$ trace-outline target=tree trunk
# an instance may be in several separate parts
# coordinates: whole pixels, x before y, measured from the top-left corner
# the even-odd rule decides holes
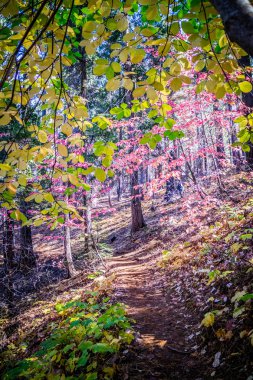
[[[90,252],[90,247],[94,245],[93,243],[92,236],[92,210],[91,199],[91,195],[90,191],[88,194],[87,192],[83,194],[83,203],[85,208],[84,213],[85,227],[84,231],[85,235],[84,244],[84,251],[89,254],[89,258],[92,259],[93,257]]]
[[[25,267],[27,268],[31,268],[36,266],[36,257],[34,253],[33,247],[32,236],[32,231],[31,226],[27,225],[23,225],[25,226],[21,226],[21,246],[20,265]],[[20,211],[27,217],[28,215],[27,206],[26,202],[22,201],[21,202]]]
[[[76,273],[76,271],[74,265],[71,247],[71,236],[69,222],[69,214],[68,212],[65,216],[64,236],[64,243],[65,255],[67,264],[68,276],[69,278],[74,276]]]
[[[111,190],[109,190],[108,195],[108,203],[110,208],[114,208],[113,207],[111,199]]]
[[[11,316],[13,312],[13,301],[14,295],[12,275],[12,270],[14,266],[14,243],[13,222],[10,216],[10,211],[7,211],[5,219],[3,223],[3,244],[4,264],[4,268],[6,276],[4,282],[6,289],[6,296],[9,316]]]
[[[117,201],[120,202],[122,194],[122,172],[118,178],[117,189]]]
[[[20,264],[25,267],[30,268],[35,267],[36,265],[36,259],[33,248],[32,235],[32,233],[31,226],[22,226],[21,229],[21,249]]]
[[[253,56],[253,7],[250,0],[211,0],[211,2],[214,6],[220,15],[222,19],[224,27],[231,41],[236,43],[246,51],[249,55]]]
[[[131,182],[131,197],[132,195],[131,202],[131,206],[132,222],[131,233],[137,232],[138,231],[142,228],[146,226],[142,212],[139,188],[135,187],[138,186],[138,172],[136,169],[131,175],[130,184]]]
[[[4,222],[3,241],[4,261],[4,265],[5,271],[7,274],[10,268],[11,270],[14,266],[14,257],[15,259],[14,250],[14,236],[13,225],[13,221],[10,217],[10,211],[7,211],[6,216],[6,218]]]

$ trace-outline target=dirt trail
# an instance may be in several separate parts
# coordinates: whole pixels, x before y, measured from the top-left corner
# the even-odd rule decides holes
[[[196,379],[200,380],[203,372],[196,353],[193,348],[194,342],[189,343],[188,338],[192,333],[196,324],[194,316],[189,313],[184,303],[179,302],[175,303],[174,297],[169,297],[173,292],[173,283],[165,285],[163,279],[156,272],[156,262],[157,250],[149,252],[142,251],[142,254],[138,249],[133,252],[117,256],[108,261],[110,272],[116,274],[115,285],[116,298],[127,305],[129,316],[136,320],[135,329],[137,333],[137,338],[132,351],[127,353],[121,364],[122,379],[145,379],[149,380],[156,379]]]

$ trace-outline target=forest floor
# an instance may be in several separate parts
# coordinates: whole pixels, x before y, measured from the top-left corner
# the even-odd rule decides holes
[[[227,177],[225,181],[226,192],[220,193],[214,185],[203,200],[187,189],[183,199],[175,197],[171,203],[165,204],[162,195],[156,197],[155,210],[151,212],[151,201],[142,202],[147,226],[132,236],[130,232],[130,214],[129,199],[123,199],[119,205],[114,201],[116,211],[97,220],[97,229],[99,233],[99,248],[105,258],[106,270],[101,264],[98,268],[103,274],[96,279],[105,287],[112,287],[112,300],[126,304],[128,314],[133,321],[135,336],[134,342],[122,352],[117,364],[118,368],[116,379],[156,380],[179,380],[183,379],[204,380],[210,379],[221,380],[253,380],[252,351],[253,337],[252,298],[245,302],[239,297],[253,293],[252,284],[253,270],[252,241],[253,223],[252,176],[248,172]],[[90,267],[73,279],[65,280],[42,290],[27,301],[23,299],[19,314],[10,322],[6,318],[3,324],[3,347],[15,345],[21,336],[23,340],[31,340],[36,347],[45,334],[45,326],[55,318],[53,307],[56,301],[72,299],[91,286]],[[105,208],[106,204],[100,201],[99,208]],[[23,332],[30,325],[29,334]],[[54,245],[59,255],[59,245]]]

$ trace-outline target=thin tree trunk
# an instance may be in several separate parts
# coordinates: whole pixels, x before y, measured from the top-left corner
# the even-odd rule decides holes
[[[135,187],[138,186],[138,172],[136,169],[131,175],[131,180],[130,178],[131,186],[131,195],[132,197],[131,202],[131,206],[132,222],[131,233],[137,232],[138,231],[142,228],[146,226],[142,212],[139,188]]]
[[[67,213],[66,215],[65,213],[65,217],[64,236],[64,240],[65,256],[67,264],[68,276],[69,277],[73,277],[76,273],[76,272],[73,259],[71,247],[71,232],[69,224],[70,217],[69,219],[69,213]]]
[[[14,266],[14,257],[15,259],[14,252],[14,236],[13,225],[13,221],[10,217],[10,211],[7,211],[6,216],[6,218],[4,224],[3,238],[4,258],[4,266],[7,274],[10,268],[11,270]]]
[[[110,208],[114,208],[113,207],[111,199],[111,192],[109,189],[108,196],[108,203]]]
[[[183,156],[185,160],[185,164],[189,172],[193,182],[201,198],[204,199],[206,194],[205,193],[199,184],[197,180],[193,170],[188,160],[187,159],[186,154],[185,154],[183,146],[181,141],[179,139],[179,145],[182,151]]]
[[[33,247],[32,234],[32,230],[30,225],[22,225],[21,228],[21,250],[20,261],[20,265],[27,268],[31,268],[36,266],[36,257],[34,253]],[[25,202],[21,202],[21,206],[20,208],[22,213],[27,216],[27,206]]]
[[[84,242],[84,251],[89,254],[89,258],[92,260],[93,256],[90,251],[91,245],[93,248],[92,231],[92,212],[91,197],[91,193],[88,193],[88,192],[83,194],[83,203],[85,208],[84,213],[85,227],[84,231],[85,235]]]
[[[118,178],[117,187],[117,201],[120,202],[122,194],[122,172]]]

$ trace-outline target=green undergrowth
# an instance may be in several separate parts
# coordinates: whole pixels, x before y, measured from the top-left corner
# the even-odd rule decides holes
[[[127,317],[124,305],[117,303],[112,303],[108,297],[101,297],[100,292],[87,292],[84,300],[75,300],[62,304],[56,304],[55,308],[59,317],[58,321],[53,322],[50,335],[40,345],[39,349],[28,357],[11,366],[5,373],[3,377],[4,380],[25,379],[30,379],[39,380],[43,379],[56,380],[63,380],[82,379],[86,380],[105,379],[112,379],[116,370],[116,362],[120,351],[129,344],[130,344],[133,338],[130,321]]]

